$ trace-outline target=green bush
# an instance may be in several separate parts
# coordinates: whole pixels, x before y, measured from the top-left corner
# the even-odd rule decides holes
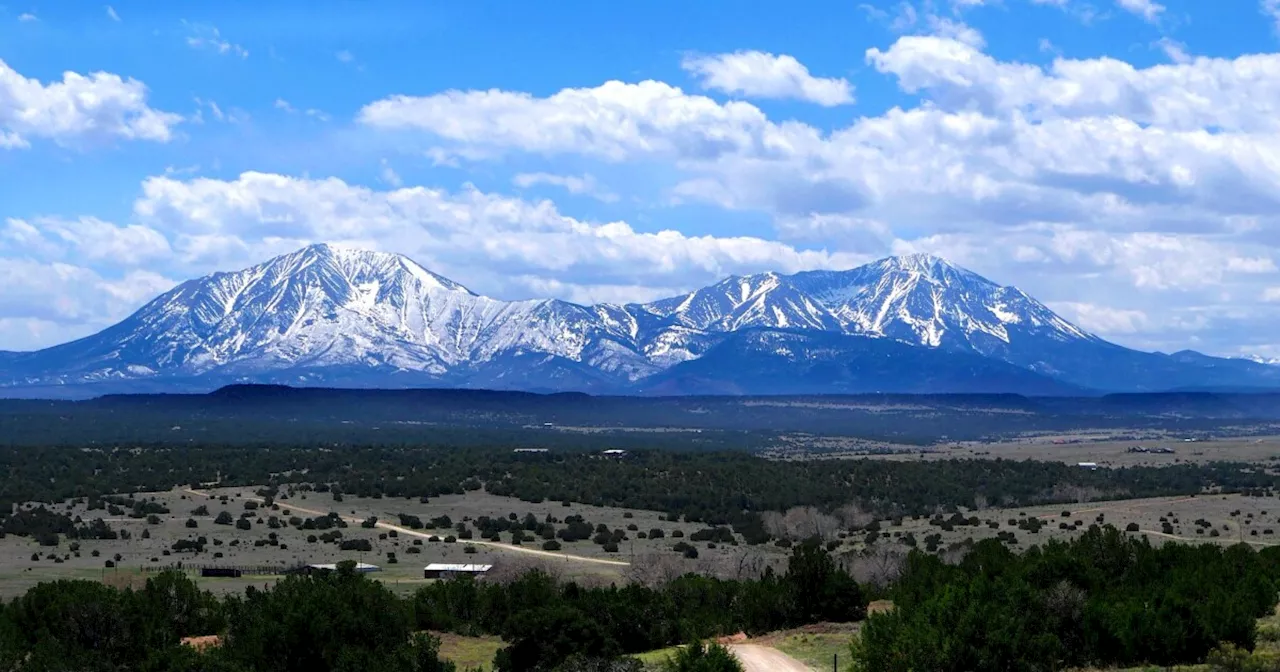
[[[680,649],[663,663],[662,668],[663,672],[743,672],[743,667],[736,657],[724,647],[717,643],[705,644],[701,642],[694,642]]]

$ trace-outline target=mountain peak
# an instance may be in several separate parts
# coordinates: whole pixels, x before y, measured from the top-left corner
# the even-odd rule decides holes
[[[417,279],[425,287],[475,294],[459,283],[431,271],[412,259],[402,254],[372,250],[345,243],[319,242],[264,262],[263,266],[275,266],[283,263],[288,269],[315,263],[326,264],[339,270],[350,279],[371,273],[403,272]]]
[[[974,273],[954,264],[943,257],[928,253],[913,253],[909,254],[889,257],[870,264],[882,272],[891,272],[895,271],[921,275],[931,279],[940,279],[946,276],[977,276]]]

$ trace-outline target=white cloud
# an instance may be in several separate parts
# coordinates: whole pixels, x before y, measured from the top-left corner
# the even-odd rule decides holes
[[[1057,302],[1050,307],[1087,331],[1105,336],[1131,334],[1142,331],[1149,326],[1150,320],[1145,312],[1138,310],[1121,309],[1087,303],[1069,302]]]
[[[979,50],[985,46],[985,39],[980,32],[965,23],[947,18],[930,15],[928,19],[929,31],[932,36],[957,41]]]
[[[289,113],[294,113],[298,111],[287,101],[281,98],[277,98],[273,103],[273,107],[276,109],[282,110]]]
[[[508,297],[529,283],[513,288],[512,277],[539,278],[580,288],[593,287],[696,287],[735,273],[848,266],[852,256],[800,250],[782,243],[749,237],[690,236],[676,231],[638,232],[625,222],[587,222],[563,215],[548,201],[532,202],[484,193],[470,187],[456,193],[420,187],[378,191],[352,185],[337,179],[313,180],[262,173],[244,173],[235,181],[200,179],[181,181],[161,176],[148,179],[134,209],[139,224],[165,233],[180,259],[196,268],[234,268],[309,241],[346,241],[409,254],[433,269],[483,292]]]
[[[65,339],[69,329],[78,336],[102,328],[135,310],[141,303],[174,286],[174,282],[156,273],[134,270],[115,277],[106,277],[86,267],[62,262],[44,262],[19,258],[0,258],[0,282],[7,290],[0,293],[0,314],[5,315],[6,327],[27,327],[29,341],[6,342],[6,347],[21,348],[49,345]],[[47,325],[58,325],[58,330],[49,329]]]
[[[118,226],[93,217],[82,217],[75,220],[44,217],[29,221],[10,218],[0,230],[0,249],[11,254],[23,253],[49,260],[64,260],[77,263],[91,262],[96,266],[112,266],[129,267],[168,257],[171,251],[167,240],[158,231],[136,224]]]
[[[798,99],[829,107],[854,103],[853,86],[844,78],[822,78],[812,76],[807,68],[793,57],[756,51],[739,51],[733,53],[710,55],[691,55],[684,58],[681,65],[684,69],[698,77],[703,88],[754,98]]]
[[[116,11],[112,6],[108,5],[105,9],[107,15],[112,21],[119,22],[121,21],[121,19]]]
[[[515,176],[512,181],[517,187],[528,188],[538,185],[550,185],[562,188],[572,194],[578,194],[589,195],[606,202],[614,202],[618,200],[617,195],[610,192],[599,185],[595,177],[589,174],[585,174],[578,176],[540,173],[520,173]]]
[[[1116,0],[1117,4],[1123,9],[1143,18],[1147,22],[1154,23],[1158,21],[1160,16],[1167,8],[1153,0]]]
[[[1259,299],[1264,302],[1273,303],[1280,302],[1280,287],[1274,286],[1264,288]]]
[[[335,53],[335,58],[339,61],[343,63],[351,63],[354,59],[354,55],[350,51],[346,50],[341,50]]]
[[[181,116],[156,110],[147,105],[147,88],[139,81],[100,71],[86,76],[71,72],[64,73],[62,81],[46,84],[23,77],[0,59],[0,148],[21,148],[29,145],[28,138],[44,138],[67,146],[114,138],[166,142],[172,138],[174,126],[181,121]]]
[[[758,142],[760,134],[774,127],[757,107],[744,102],[719,103],[705,96],[693,96],[663,82],[645,81],[634,85],[613,80],[595,88],[565,89],[545,99],[522,93],[502,91],[452,91],[424,97],[394,96],[371,103],[361,110],[357,120],[368,126],[389,130],[422,130],[481,152],[514,149],[547,154],[582,153],[619,161],[642,154],[708,156],[745,149]]]
[[[219,30],[213,26],[198,24],[187,24],[192,32],[186,39],[187,46],[200,50],[207,50],[222,55],[234,55],[243,59],[248,57],[249,53],[246,48],[223,38]]]
[[[38,21],[38,17],[35,14],[27,12],[19,15],[18,20],[21,22],[34,22]]]
[[[928,92],[934,101],[950,109],[975,109],[991,114],[1019,111],[1034,119],[1119,116],[1140,123],[1181,130],[1199,130],[1210,126],[1230,130],[1280,130],[1280,117],[1273,113],[1280,108],[1280,54],[1245,55],[1235,59],[1205,58],[1181,64],[1140,69],[1111,57],[1085,60],[1057,59],[1047,70],[1036,65],[1000,62],[961,41],[925,36],[903,37],[887,50],[869,49],[866,59],[881,72],[896,75],[902,88],[910,92]]]

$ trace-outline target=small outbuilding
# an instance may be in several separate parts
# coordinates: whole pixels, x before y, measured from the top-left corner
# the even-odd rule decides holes
[[[492,564],[463,564],[431,563],[424,568],[423,575],[425,579],[446,579],[466,575],[476,577],[482,576],[493,568]]]
[[[1097,470],[1099,465],[1095,462],[1079,462],[1077,466],[1080,468],[1090,470]]]
[[[334,571],[338,569],[337,563],[329,563],[327,564],[314,564],[306,565],[302,570],[303,573],[309,574]],[[355,564],[354,570],[359,573],[368,573],[382,570],[379,566],[361,562]]]

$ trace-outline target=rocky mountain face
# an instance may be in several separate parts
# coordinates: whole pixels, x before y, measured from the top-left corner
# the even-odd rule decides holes
[[[1004,287],[931,255],[893,257],[850,270],[737,276],[687,294],[646,304],[584,306],[557,300],[503,301],[481,296],[398,255],[317,244],[250,268],[191,280],[162,295],[119,324],[81,340],[31,353],[0,353],[0,393],[63,390],[55,396],[136,390],[209,389],[234,381],[363,387],[445,386],[631,393],[1015,392],[1041,394],[1231,386],[1268,386],[1280,383],[1280,368],[1243,360],[1226,360],[1190,353],[1167,355],[1137,352],[1107,342],[1076,327],[1015,287]]]

